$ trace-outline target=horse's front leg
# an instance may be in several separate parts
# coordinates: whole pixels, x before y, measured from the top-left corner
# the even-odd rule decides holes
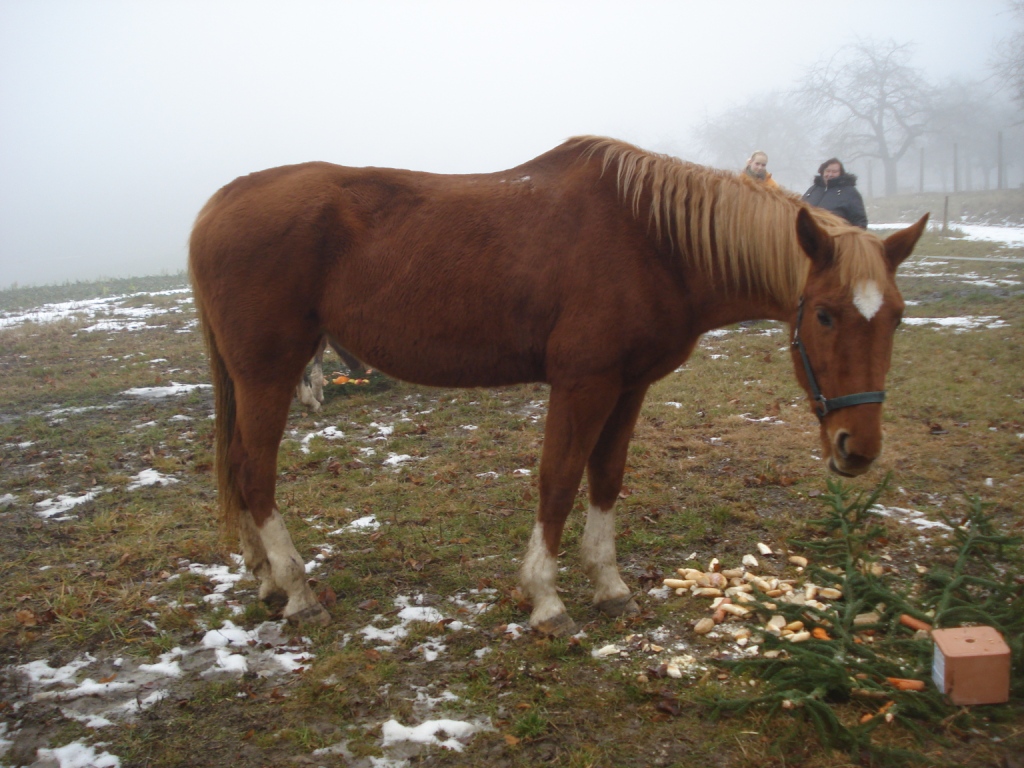
[[[552,387],[539,478],[540,504],[536,521],[521,571],[521,586],[533,605],[530,620],[531,627],[546,634],[561,636],[575,634],[576,627],[556,592],[557,556],[566,519],[572,508],[586,462],[618,397],[618,390],[612,386],[597,382],[574,388]]]
[[[638,613],[639,608],[621,577],[617,566],[615,540],[614,505],[621,490],[628,447],[647,388],[623,393],[606,423],[594,449],[589,458],[587,467],[590,502],[581,548],[581,557],[585,571],[595,588],[593,603],[603,613],[613,616]]]

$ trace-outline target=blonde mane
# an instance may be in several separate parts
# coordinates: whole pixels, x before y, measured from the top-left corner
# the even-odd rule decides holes
[[[762,186],[735,174],[686,162],[670,156],[647,152],[624,142],[598,137],[584,136],[571,140],[584,152],[583,157],[602,156],[602,174],[613,168],[621,197],[632,209],[633,215],[640,220],[642,200],[649,198],[648,220],[656,235],[667,240],[689,264],[733,290],[763,291],[786,306],[795,306],[804,288],[810,265],[797,240],[795,223],[798,210],[804,206],[835,240],[840,281],[851,288],[864,280],[874,280],[883,286],[888,278],[880,239],[828,212],[805,205],[795,194]]]

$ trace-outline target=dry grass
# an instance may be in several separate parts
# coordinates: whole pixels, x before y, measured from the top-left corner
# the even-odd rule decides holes
[[[660,627],[709,660],[723,650],[721,643],[693,637],[688,624],[703,612],[685,599],[643,599],[644,613],[633,622],[608,621],[590,613],[586,581],[575,566],[582,521],[575,514],[565,534],[564,599],[588,635],[582,641],[510,638],[503,626],[528,619],[516,600],[516,569],[531,527],[546,394],[544,386],[472,391],[437,391],[376,378],[367,389],[330,388],[324,412],[314,417],[294,407],[280,455],[278,499],[302,555],[321,551],[326,533],[371,513],[383,524],[378,534],[340,538],[316,576],[316,588],[334,593],[333,626],[306,631],[317,659],[302,673],[280,681],[249,677],[215,683],[196,678],[128,725],[101,735],[125,766],[275,765],[344,739],[353,755],[380,756],[378,725],[390,716],[410,721],[415,689],[433,681],[460,695],[451,712],[489,717],[496,730],[478,735],[464,753],[430,751],[427,763],[448,765],[854,765],[848,756],[823,753],[796,720],[706,722],[701,696],[740,690],[741,681],[710,674],[694,679],[637,681],[645,659],[594,660],[591,649]],[[122,395],[130,387],[207,381],[200,341],[175,303],[160,300],[150,329],[129,333],[84,332],[82,321],[0,330],[0,495],[13,494],[16,503],[1,513],[4,588],[0,591],[0,652],[6,665],[37,659],[65,662],[84,652],[152,659],[228,617],[224,609],[201,601],[210,583],[182,572],[181,563],[230,563],[214,523],[209,390],[151,402]],[[817,453],[817,424],[795,382],[783,332],[773,324],[755,324],[705,341],[689,364],[654,387],[637,427],[619,511],[619,561],[628,582],[644,587],[691,556],[736,562],[760,540],[779,548],[817,515],[825,478]],[[1007,533],[1020,533],[1024,472],[1021,287],[1007,284],[986,288],[963,278],[969,272],[1021,279],[1022,267],[951,262],[940,269],[914,267],[901,282],[913,316],[998,315],[1008,327],[962,333],[910,326],[899,332],[886,407],[887,448],[877,471],[851,485],[868,490],[890,470],[895,478],[882,503],[917,509],[931,518],[963,508],[965,494],[981,496]],[[439,600],[477,587],[497,589],[496,606],[477,620],[474,634],[421,626],[387,653],[342,637],[356,633],[400,594],[424,593]],[[919,751],[927,764],[995,765],[1020,742],[1020,699],[993,711],[982,733],[920,743],[896,729],[886,739]],[[943,557],[942,543],[896,521],[886,521],[893,577],[913,583],[914,565]],[[46,726],[53,746],[89,733],[48,704],[18,704],[18,690],[4,688],[8,724]],[[34,502],[59,494],[76,494],[107,489],[63,522],[35,515]],[[413,650],[425,637],[444,633],[448,652],[431,665]],[[145,468],[179,479],[174,485],[129,490],[128,485]],[[269,616],[250,591],[242,623],[252,627]],[[345,440],[312,438],[303,452],[301,439],[328,424],[345,432]],[[390,452],[414,457],[396,470],[382,464]],[[316,764],[348,765],[340,756],[324,756]],[[394,433],[381,440],[376,424],[394,425]],[[789,752],[777,751],[787,730]]]

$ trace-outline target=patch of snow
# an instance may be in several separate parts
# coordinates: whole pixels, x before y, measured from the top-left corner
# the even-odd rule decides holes
[[[160,661],[153,664],[140,664],[139,668],[141,671],[167,677],[182,677],[182,671],[179,660],[185,652],[179,647],[160,655]]]
[[[1010,327],[1005,321],[996,316],[961,316],[957,317],[925,318],[904,318],[903,322],[908,325],[917,326],[935,325],[945,328],[952,328],[957,332],[962,332],[979,328],[996,329]]]
[[[329,535],[338,535],[347,532],[370,532],[378,530],[381,524],[374,515],[369,515],[354,520],[343,528],[331,532]]]
[[[1024,245],[1024,227],[965,224],[957,222],[951,222],[950,227],[964,233],[965,239],[978,241],[999,242],[1011,245]],[[906,228],[909,223],[873,223],[868,226],[872,230],[897,230]],[[936,230],[942,226],[938,223],[933,223],[931,229]]]
[[[84,656],[63,666],[56,668],[51,667],[47,661],[38,660],[15,666],[15,669],[24,675],[30,683],[41,686],[48,686],[73,682],[79,671],[95,662],[96,658],[86,652]]]
[[[37,749],[37,756],[40,761],[49,760],[56,761],[60,768],[120,768],[121,763],[120,758],[104,751],[97,753],[94,747],[86,745],[81,742],[72,742],[64,746],[55,749],[43,748]]]
[[[1024,227],[1012,227],[964,224],[956,224],[955,228],[961,230],[966,235],[966,239],[979,241],[1000,242],[1010,245],[1024,245]]]
[[[78,713],[68,708],[61,708],[61,714],[68,719],[77,721],[87,728],[95,729],[113,726],[115,722],[105,717],[91,714],[84,714]],[[0,756],[3,752],[3,745],[0,743]]]
[[[923,513],[919,511],[911,509],[898,507],[885,507],[881,505],[876,505],[871,508],[871,511],[883,516],[908,524],[913,525],[923,530],[930,529],[939,529],[947,531],[953,530],[948,525],[942,522],[933,521],[925,517]]]
[[[345,434],[335,426],[329,426],[321,430],[309,433],[301,440],[301,449],[303,453],[310,453],[309,444],[314,438],[319,437],[329,440],[345,439]]]
[[[462,721],[447,719],[429,720],[412,727],[403,726],[396,719],[390,719],[382,725],[383,746],[386,748],[400,742],[410,742],[433,745],[461,752],[473,735],[482,730],[490,730],[488,726]],[[442,740],[440,736],[447,737]]]
[[[161,399],[186,394],[199,389],[212,389],[212,385],[206,384],[181,384],[173,383],[167,386],[143,387],[131,388],[122,392],[121,394],[132,397],[137,397],[145,399]]]
[[[371,624],[360,629],[359,633],[363,635],[365,642],[373,642],[380,643],[386,647],[394,644],[408,635],[408,625],[413,622],[423,622],[436,624],[443,621],[445,617],[441,612],[432,607],[412,604],[423,600],[422,595],[413,598],[398,596],[394,601],[399,610],[396,616],[399,622],[388,628],[379,628]],[[376,616],[373,621],[382,620],[384,616]],[[383,649],[378,644],[377,649]]]
[[[143,470],[136,475],[131,483],[127,487],[127,491],[136,490],[143,487],[157,485],[164,486],[180,482],[176,478],[165,476],[153,468]]]
[[[99,488],[78,496],[62,494],[52,498],[35,503],[35,514],[44,519],[50,519],[68,512],[75,507],[93,500],[100,494],[107,490],[104,488]],[[55,518],[59,520],[68,518]]]

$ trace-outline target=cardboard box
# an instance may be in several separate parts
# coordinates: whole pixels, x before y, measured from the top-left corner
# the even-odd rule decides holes
[[[1009,695],[1011,653],[1001,634],[992,627],[981,626],[931,630],[934,643],[933,680],[940,691],[948,695],[953,704],[962,705],[995,704],[1007,702]]]

